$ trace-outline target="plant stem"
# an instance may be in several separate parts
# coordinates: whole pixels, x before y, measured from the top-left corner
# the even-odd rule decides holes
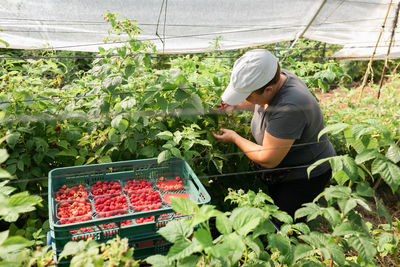
[[[378,187],[382,180],[382,179],[381,175],[373,187],[373,190],[376,191]]]
[[[398,249],[395,249],[398,247],[399,243],[399,241],[397,241],[393,255],[395,260],[396,266],[399,266],[399,260],[398,253]]]

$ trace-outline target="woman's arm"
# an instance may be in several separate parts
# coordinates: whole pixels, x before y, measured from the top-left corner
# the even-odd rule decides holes
[[[251,103],[246,100],[243,101],[243,102],[237,105],[229,105],[225,103],[222,101],[220,106],[217,106],[219,111],[230,112],[234,111],[235,110],[244,110],[253,111],[255,106],[255,105]]]
[[[283,139],[277,138],[271,135],[267,132],[265,132],[262,146],[248,140],[242,137],[234,131],[226,129],[221,129],[222,134],[213,134],[215,138],[223,142],[234,143],[244,152],[249,159],[253,161],[266,168],[273,168],[279,165],[289,151],[295,140],[296,139]]]
[[[249,102],[246,100],[243,101],[243,102],[239,104],[234,106],[235,108],[235,110],[246,110],[253,111],[255,106],[256,105]]]

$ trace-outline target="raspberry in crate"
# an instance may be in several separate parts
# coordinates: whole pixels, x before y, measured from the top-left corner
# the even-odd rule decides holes
[[[183,185],[183,181],[181,180],[180,176],[176,176],[176,178],[174,179],[165,179],[162,175],[159,180],[156,182],[156,186],[159,190],[164,191],[175,191],[182,190],[184,189]]]
[[[137,193],[145,193],[151,191],[153,183],[145,179],[140,179],[138,180],[134,179],[132,180],[128,180],[124,186],[124,189],[126,194]]]
[[[165,193],[164,195],[163,193],[164,202],[165,204],[170,205],[171,203],[171,197],[184,198],[188,198],[188,197],[187,193]]]
[[[65,224],[85,221],[93,219],[92,218],[92,214],[93,214],[90,201],[86,199],[80,199],[76,201],[66,201],[60,202],[57,206],[57,213],[56,215],[59,220],[60,224]]]
[[[68,187],[64,185],[59,188],[56,193],[56,201],[71,200],[75,200],[81,198],[88,198],[88,192],[87,187],[81,184],[74,186]]]
[[[162,205],[161,201],[161,197],[159,193],[156,191],[154,191],[153,190],[146,193],[136,194],[131,194],[129,198],[129,200],[131,204],[132,209],[136,212],[147,211],[151,210],[160,209]]]
[[[154,222],[155,217],[154,216],[151,216],[147,217],[139,218],[135,219],[135,221],[137,224],[149,222]]]
[[[97,181],[96,183],[91,186],[91,193],[95,196],[104,195],[108,195],[120,193],[122,192],[121,189],[122,187],[119,182],[115,181],[107,181],[101,182],[103,181]]]
[[[116,194],[112,195],[98,196],[94,198],[94,204],[95,210],[97,214],[97,217],[101,218],[121,215],[127,213],[128,211],[128,205],[127,200],[125,195],[119,194]]]

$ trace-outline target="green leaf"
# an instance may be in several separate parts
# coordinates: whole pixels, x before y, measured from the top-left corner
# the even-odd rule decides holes
[[[201,257],[202,256],[196,255],[191,255],[189,256],[184,258],[178,261],[177,266],[178,267],[190,267],[197,266],[197,263],[200,261]],[[157,265],[155,266],[159,266],[161,265]]]
[[[314,203],[306,203],[302,205],[305,206],[295,211],[295,219],[301,218],[302,217],[307,216],[307,221],[309,221],[315,219],[317,216],[322,215],[322,212],[320,207]]]
[[[12,179],[12,177],[10,173],[5,170],[0,168],[0,179]]]
[[[3,253],[14,253],[21,250],[34,244],[34,241],[30,241],[21,236],[10,236],[12,237],[8,237],[2,244],[0,248],[0,251],[1,249]]]
[[[5,195],[9,195],[16,190],[16,188],[8,186],[4,186],[3,184],[4,183],[0,184],[0,193]],[[7,182],[6,180],[5,182]]]
[[[177,158],[182,158],[182,156],[180,150],[175,147],[173,147],[169,149],[172,155]]]
[[[169,131],[165,131],[158,133],[156,136],[161,139],[164,140],[169,140],[173,139],[173,134]]]
[[[0,246],[2,245],[7,238],[9,234],[9,230],[5,230],[7,231],[0,232]]]
[[[333,207],[329,207],[323,210],[323,217],[329,222],[332,227],[334,227],[340,223],[341,221],[341,216],[338,210],[337,210]]]
[[[188,99],[190,95],[184,91],[185,90],[179,88],[179,89],[176,90],[175,95],[175,100],[179,102],[183,102],[187,99]]]
[[[326,234],[318,232],[313,231],[308,235],[300,235],[299,238],[309,244],[310,244],[315,247],[319,247],[319,248],[323,246],[327,243],[329,242],[329,238]]]
[[[370,238],[368,238],[361,236],[353,236],[348,239],[350,246],[354,248],[359,254],[363,260],[367,263],[371,262],[376,253],[376,250],[372,243]]]
[[[357,206],[357,201],[353,198],[349,198],[351,199],[340,199],[338,200],[338,204],[340,208],[341,209],[343,214],[346,215],[347,213],[351,211]]]
[[[221,82],[218,78],[217,76],[213,76],[213,79],[214,85],[219,86],[221,86]]]
[[[131,97],[126,97],[125,99],[120,102],[121,107],[125,110],[129,110],[128,111],[133,108],[136,104],[136,99],[135,99]]]
[[[396,163],[400,162],[400,147],[395,144],[391,144],[388,149],[387,154],[386,152],[386,157],[392,161],[396,164]]]
[[[363,230],[361,228],[354,224],[349,222],[344,222],[334,228],[334,230],[332,234],[334,236],[340,236],[351,235],[362,234],[363,232]]]
[[[9,155],[6,149],[0,149],[0,164],[4,162],[8,159]]]
[[[333,157],[331,157],[327,158],[321,159],[315,162],[308,167],[307,170],[308,177],[310,177],[310,175],[313,169],[314,169],[318,166],[325,162],[330,160]]]
[[[196,151],[191,151],[192,150],[188,151],[184,151],[184,158],[187,159],[191,159],[196,156],[198,157],[202,156]]]
[[[159,150],[153,146],[149,146],[151,145],[147,146],[146,146],[141,149],[140,148],[139,154],[149,158],[154,156],[157,152]]]
[[[373,190],[368,182],[363,181],[358,183],[356,189],[356,193],[361,196],[369,197],[373,197],[375,194],[374,190]]]
[[[263,218],[263,214],[261,210],[257,208],[247,207],[241,207],[243,208],[238,208],[234,209],[230,217],[231,222],[232,220],[232,225],[233,227],[240,235],[245,236],[251,231],[255,229],[260,223]]]
[[[223,160],[218,159],[214,158],[213,157],[212,161],[214,165],[219,173],[222,173],[223,168],[223,164],[224,164]]]
[[[199,115],[204,114],[203,102],[200,97],[196,93],[192,93],[191,97],[190,98],[187,102],[189,104],[191,104],[197,113],[196,115]]]
[[[322,135],[326,133],[330,133],[334,135],[335,135],[349,127],[349,124],[343,123],[339,123],[331,125],[330,125],[326,127],[322,130],[320,132],[318,135],[318,141]]]
[[[394,242],[394,237],[391,233],[385,232],[384,232],[379,236],[378,243],[378,248],[381,248],[383,251],[384,246],[388,244],[392,244],[393,240]]]
[[[290,241],[287,237],[285,237],[280,234],[272,234],[268,236],[268,247],[270,248],[274,248],[278,249],[281,254],[284,255],[288,254],[291,250]]]
[[[183,240],[187,237],[191,235],[193,232],[193,228],[188,225],[188,224],[181,220],[178,221],[174,220],[170,222],[164,227],[159,229],[158,232],[160,234],[167,240],[172,243],[174,243],[178,241],[179,240]]]
[[[124,133],[128,128],[129,126],[129,122],[126,120],[122,118],[122,115],[118,115],[117,117],[112,120],[111,125],[113,128],[117,129],[120,133]]]
[[[145,261],[153,266],[162,267],[171,267],[175,266],[171,264],[170,265],[167,257],[159,254],[155,255],[154,255],[147,258],[146,259]]]
[[[389,212],[386,208],[377,197],[374,197],[377,209],[378,216],[381,217],[385,217],[389,224],[392,225],[392,221],[391,216]]]
[[[137,148],[137,144],[136,140],[132,138],[129,138],[125,140],[126,145],[129,150],[132,154],[135,153]]]
[[[122,77],[120,76],[109,76],[105,78],[103,82],[103,86],[106,90],[111,91],[115,89],[117,87],[122,83]]]
[[[135,66],[132,64],[127,64],[125,68],[125,77],[127,78],[132,75],[135,71]]]
[[[232,223],[225,214],[218,214],[220,215],[216,216],[216,227],[220,233],[225,234],[230,234],[232,231]]]
[[[344,266],[346,261],[344,253],[342,248],[341,247],[334,243],[328,243],[326,246],[334,262],[335,262],[339,265],[337,266]]]
[[[355,140],[357,140],[361,138],[361,136],[366,135],[367,135],[368,138],[372,138],[369,136],[377,129],[373,126],[370,126],[363,123],[361,123],[352,126],[352,131],[354,135]]]
[[[363,199],[359,198],[355,198],[356,203],[361,206],[365,209],[370,212],[372,212],[372,210],[368,203],[369,202],[367,202]]]
[[[318,82],[318,85],[321,89],[323,92],[328,92],[328,91],[330,87],[328,83],[322,80],[318,79],[317,84]]]
[[[108,163],[112,162],[112,161],[111,157],[107,155],[105,155],[101,156],[98,160],[98,163]]]
[[[5,170],[7,172],[11,174],[11,175],[15,175],[16,173],[16,164],[10,164],[12,165],[8,165]]]
[[[171,260],[179,260],[189,256],[193,254],[194,253],[201,251],[202,246],[198,243],[194,242],[190,242],[186,240],[178,240],[169,250],[167,257]]]
[[[24,171],[24,162],[21,160],[20,159],[17,163],[17,167],[20,171]]]
[[[213,240],[210,232],[203,228],[200,228],[194,232],[194,238],[196,238],[202,246],[203,249],[209,247],[213,245]]]
[[[246,236],[245,242],[246,244],[257,256],[258,257],[260,256],[262,251],[264,250],[264,246],[261,241],[261,240],[257,238],[253,238],[249,236]]]
[[[77,246],[76,242],[69,241],[64,247],[63,250],[59,256],[60,260],[61,259],[68,256],[78,254],[81,249],[81,247],[79,246]]]
[[[70,145],[68,141],[64,140],[61,140],[58,142],[57,143],[58,146],[63,148],[67,150],[68,149]]]
[[[21,192],[12,195],[6,199],[2,199],[0,196],[0,216],[2,216],[5,221],[10,222],[15,222],[18,218],[20,213],[23,213],[35,210],[35,205],[42,203],[42,198],[38,196],[32,196],[27,192]]]
[[[199,209],[198,205],[193,201],[186,198],[178,198],[172,197],[171,200],[171,205],[174,210],[175,211],[181,213],[185,215],[191,215],[198,211]]]
[[[78,155],[78,151],[74,148],[70,148],[70,149],[63,150],[56,154],[59,156],[67,156],[76,157]]]
[[[360,154],[359,154],[356,156],[355,161],[357,164],[361,164],[372,159],[377,158],[382,158],[383,155],[376,150],[374,149],[370,149],[362,151]]]
[[[158,156],[157,161],[158,163],[162,163],[162,162],[166,161],[171,158],[171,152],[169,150],[165,150],[161,152]]]
[[[237,261],[242,258],[243,253],[246,247],[243,239],[234,232],[230,234],[223,236],[222,243],[219,243],[209,249],[208,252],[210,255],[228,262],[230,264],[225,264],[221,266],[237,266]]]
[[[175,131],[174,134],[173,141],[177,144],[179,144],[182,139],[183,136],[181,132],[179,131]]]
[[[202,205],[196,213],[194,217],[191,222],[191,225],[194,226],[203,223],[207,221],[212,217],[218,216],[221,212],[215,209],[215,207],[211,205]]]
[[[339,158],[342,162],[342,169],[346,174],[349,178],[350,180],[355,181],[357,180],[358,176],[358,167],[354,159],[351,157],[347,155],[343,155],[345,156],[340,156]]]
[[[308,234],[310,233],[310,229],[307,224],[303,223],[297,223],[292,226],[292,227],[297,230],[304,234]]]
[[[316,253],[317,253],[317,250],[315,250],[310,246],[306,244],[299,244],[295,247],[294,252],[294,262],[297,262],[298,260],[312,256]]]
[[[373,162],[371,166],[371,170],[373,174],[380,174],[385,182],[392,188],[393,192],[397,191],[398,186],[399,188],[400,182],[400,167],[396,166],[395,164],[388,160],[378,158],[373,161]]]
[[[291,216],[285,212],[281,211],[277,211],[272,214],[273,217],[284,223],[291,224],[293,223],[293,220]]]
[[[255,228],[252,235],[253,237],[257,237],[261,235],[265,235],[267,234],[276,232],[276,230],[274,226],[271,222],[270,220],[264,220]]]
[[[6,141],[9,147],[13,149],[21,135],[19,132],[15,132],[15,133],[8,134],[6,137]]]
[[[334,199],[349,199],[351,195],[351,190],[349,187],[338,185],[334,186],[331,186],[325,189],[323,193],[325,197],[328,201],[330,201]]]
[[[160,96],[156,98],[157,100],[158,105],[162,111],[166,111],[168,107],[168,103],[166,99],[163,97]]]

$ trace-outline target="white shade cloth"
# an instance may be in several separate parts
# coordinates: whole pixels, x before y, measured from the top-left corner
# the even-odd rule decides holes
[[[99,0],[2,0],[0,6],[0,38],[10,44],[10,48],[32,49],[46,46],[60,50],[85,51],[98,51],[99,46],[106,47],[104,40],[111,25],[103,20],[103,15],[108,11],[119,14],[119,19],[127,18],[136,20],[142,30],[139,39],[152,41],[160,52],[171,53],[202,52],[212,50],[218,37],[220,49],[227,50],[296,39],[307,28],[303,37],[328,43],[344,45],[344,49],[338,52],[335,56],[345,58],[367,58],[371,55],[379,35],[390,1],[386,0],[226,0],[117,0],[110,1]],[[393,1],[376,56],[376,58],[384,58],[389,43],[392,26],[398,1]],[[390,57],[400,57],[400,25],[396,31]],[[310,28],[306,26],[312,21]],[[318,10],[318,15],[312,20]],[[156,35],[158,23],[158,36]]]

